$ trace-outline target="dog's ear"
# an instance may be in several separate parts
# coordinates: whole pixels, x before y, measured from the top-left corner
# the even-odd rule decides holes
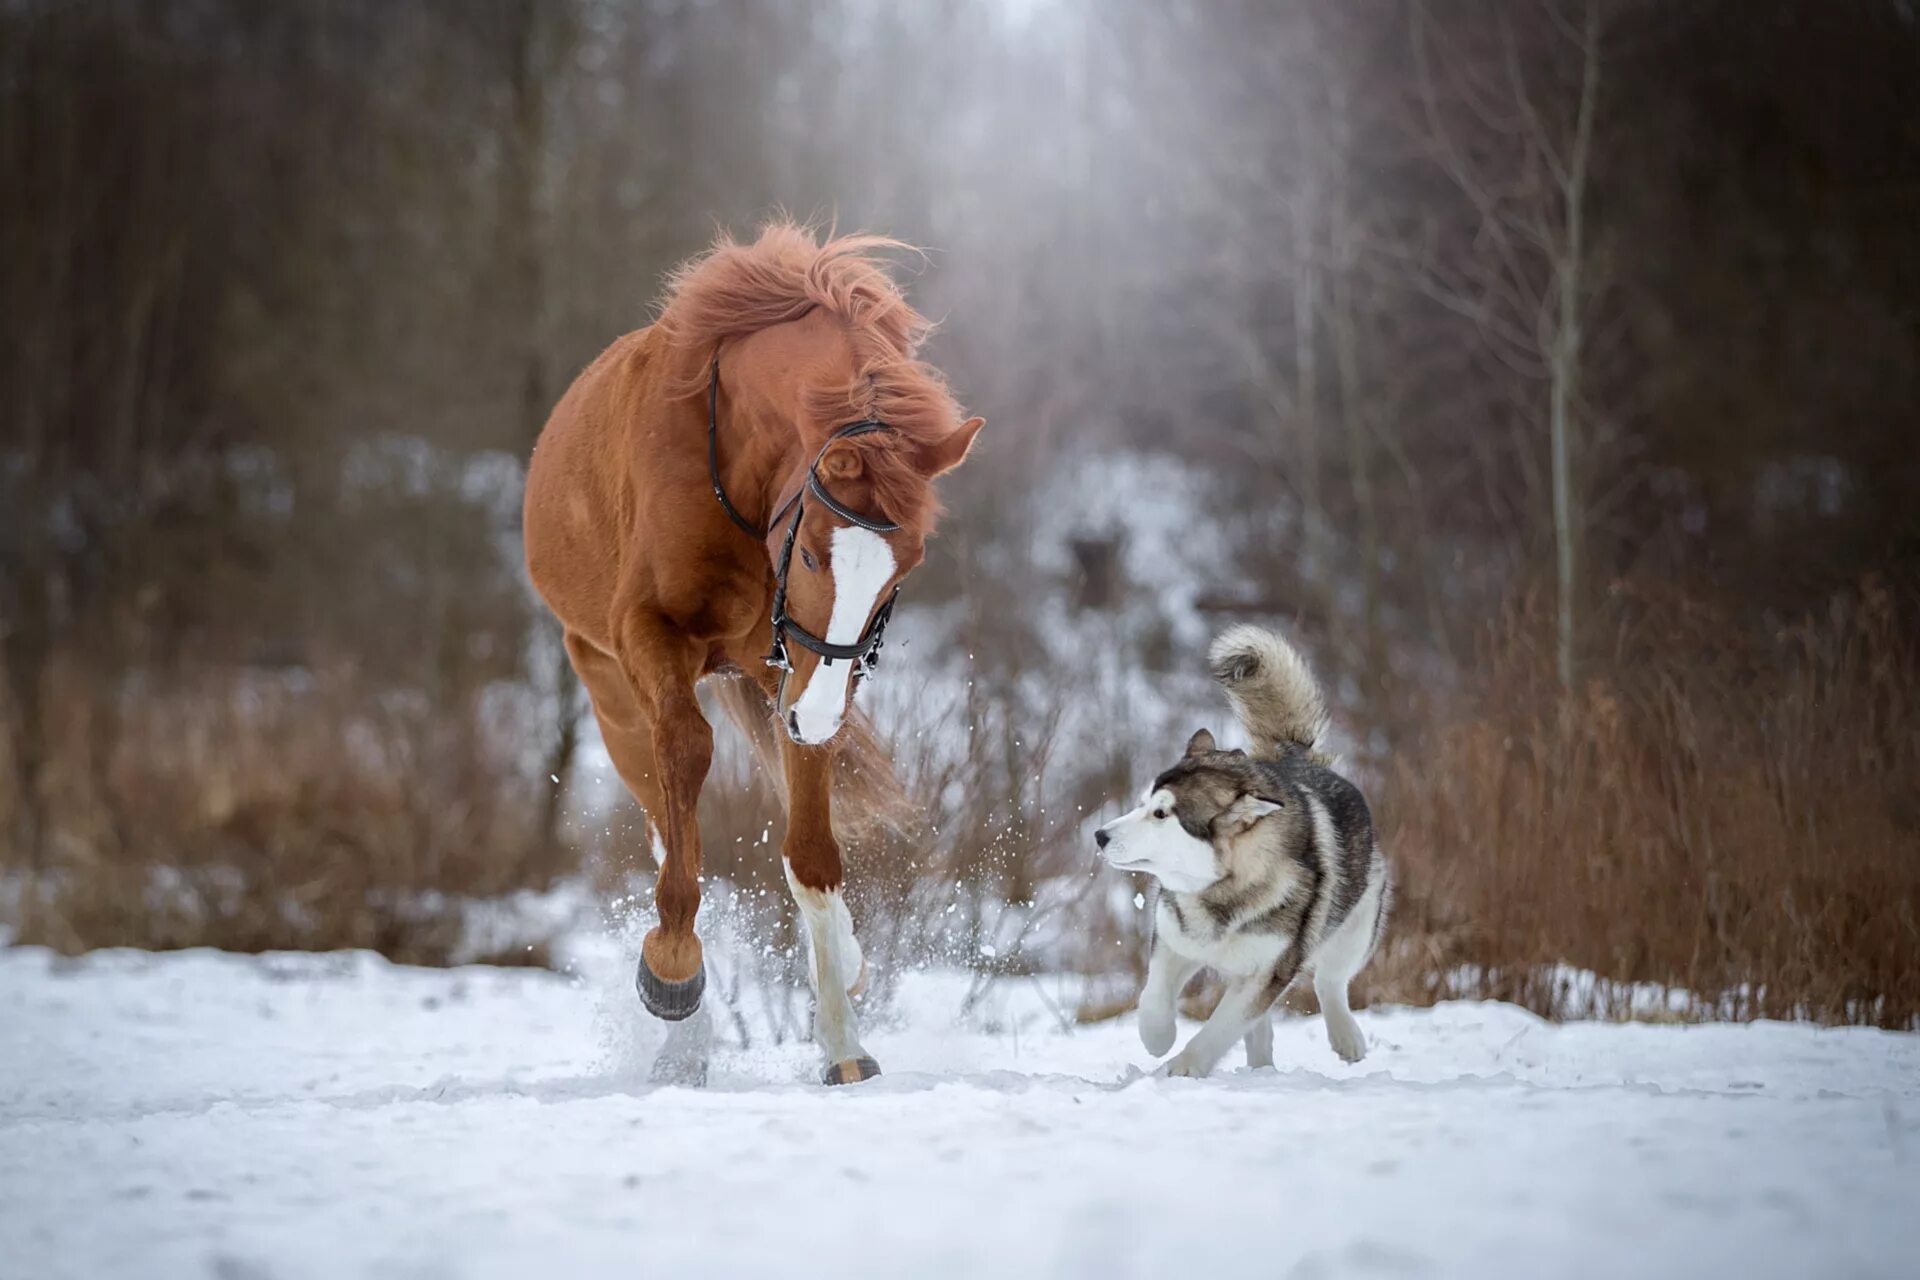
[[[1208,729],[1201,728],[1192,735],[1186,747],[1185,756],[1192,757],[1211,753],[1216,750],[1215,739]]]
[[[1243,793],[1221,813],[1216,822],[1221,829],[1228,832],[1244,831],[1262,819],[1284,807],[1280,801],[1249,793]]]

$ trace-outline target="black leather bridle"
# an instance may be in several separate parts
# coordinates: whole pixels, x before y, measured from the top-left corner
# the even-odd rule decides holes
[[[849,644],[837,644],[808,631],[785,612],[790,565],[809,493],[829,510],[852,525],[877,533],[891,533],[901,528],[898,523],[863,515],[842,504],[825,488],[817,469],[827,450],[838,441],[893,429],[879,419],[865,419],[842,426],[830,435],[808,467],[806,481],[771,516],[765,529],[757,527],[743,516],[729,498],[720,477],[717,438],[718,354],[710,367],[708,450],[710,479],[715,496],[733,523],[761,543],[791,510],[792,514],[775,568],[775,592],[772,609],[772,643],[765,662],[785,674],[792,671],[786,643],[789,638],[820,656],[824,664],[837,659],[852,660],[855,683],[871,674],[877,663],[885,630],[899,592],[898,584],[872,617],[861,637]]]

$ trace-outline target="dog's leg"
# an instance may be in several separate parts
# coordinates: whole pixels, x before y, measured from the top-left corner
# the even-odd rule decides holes
[[[1175,1022],[1176,1004],[1181,991],[1200,965],[1174,951],[1160,939],[1157,932],[1151,947],[1146,981],[1139,1002],[1139,1036],[1148,1053],[1158,1057],[1171,1050],[1176,1035]]]
[[[1255,1017],[1265,1018],[1278,996],[1284,991],[1285,983],[1277,984],[1266,975],[1232,978],[1213,1014],[1181,1051],[1161,1069],[1164,1075],[1197,1077],[1206,1076],[1236,1041],[1240,1040]]]
[[[1339,1057],[1350,1063],[1358,1062],[1364,1057],[1367,1047],[1365,1037],[1350,1009],[1347,979],[1322,971],[1316,973],[1314,979],[1315,993],[1321,1007],[1330,1045]]]
[[[1256,1016],[1244,1035],[1248,1065],[1252,1068],[1267,1068],[1273,1066],[1273,1036],[1272,1015],[1270,1011]]]
[[[1322,946],[1314,959],[1313,986],[1322,1011],[1329,1043],[1338,1056],[1349,1063],[1359,1062],[1368,1050],[1365,1037],[1349,1005],[1349,984],[1369,957],[1381,903],[1381,892],[1378,883],[1368,888],[1361,901]]]

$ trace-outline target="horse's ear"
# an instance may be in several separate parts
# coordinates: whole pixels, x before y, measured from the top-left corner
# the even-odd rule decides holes
[[[853,480],[864,472],[864,464],[858,450],[848,443],[837,443],[828,449],[817,466],[823,477],[830,480]]]
[[[929,478],[937,477],[958,467],[965,460],[984,421],[981,417],[973,417],[940,440],[923,447],[921,455],[922,468]]]

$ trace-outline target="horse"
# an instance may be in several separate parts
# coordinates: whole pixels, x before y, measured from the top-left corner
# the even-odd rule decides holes
[[[860,1042],[852,1002],[867,974],[846,903],[834,813],[869,814],[904,797],[871,727],[852,705],[856,685],[873,671],[900,583],[921,561],[940,512],[932,483],[965,461],[983,423],[964,416],[943,375],[917,355],[932,326],[909,304],[881,256],[907,247],[883,236],[822,236],[793,222],[773,221],[748,244],[725,235],[672,272],[653,324],[615,340],[568,388],[536,441],[527,473],[523,525],[527,568],[534,587],[564,629],[564,643],[619,775],[645,813],[659,920],[644,937],[635,982],[648,1013],[680,1025],[702,1009],[704,952],[695,930],[702,852],[695,810],[711,762],[714,736],[695,693],[700,681],[720,680],[724,707],[782,774],[787,821],[780,854],[805,930],[825,1083],[852,1084],[880,1073]],[[687,1083],[705,1081],[705,1044],[681,1054]]]

